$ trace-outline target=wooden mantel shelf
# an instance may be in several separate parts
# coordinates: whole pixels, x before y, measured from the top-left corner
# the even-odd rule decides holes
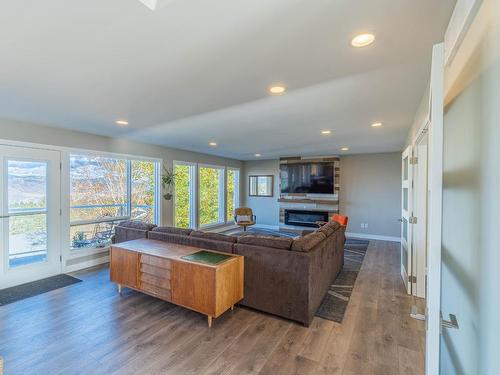
[[[278,202],[283,203],[290,203],[295,204],[293,203],[302,204],[313,204],[332,205],[338,205],[339,201],[337,200],[314,199],[309,199],[305,198],[301,199],[296,199],[280,198],[279,197]]]

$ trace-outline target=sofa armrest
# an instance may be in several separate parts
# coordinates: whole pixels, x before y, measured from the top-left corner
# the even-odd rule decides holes
[[[119,243],[132,240],[139,239],[143,239],[148,238],[148,231],[139,229],[123,227],[119,226],[115,226],[114,243]]]

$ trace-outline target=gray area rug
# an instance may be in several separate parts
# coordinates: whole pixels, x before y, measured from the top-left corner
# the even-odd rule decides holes
[[[315,315],[324,319],[342,323],[343,318],[351,296],[355,282],[364,259],[369,244],[369,240],[355,239],[347,239],[345,244],[344,261],[344,267],[334,282],[330,287],[320,306]]]
[[[32,282],[0,290],[0,306],[9,304],[21,300],[41,294],[77,283],[83,281],[79,279],[65,274],[61,274],[55,276]]]

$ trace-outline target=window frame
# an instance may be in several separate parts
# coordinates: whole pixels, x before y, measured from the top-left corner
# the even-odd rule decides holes
[[[234,208],[236,209],[240,204],[240,190],[241,182],[240,178],[241,173],[240,168],[230,167],[226,167],[226,176],[225,187],[226,191],[225,195],[226,203],[225,202],[226,207],[225,210],[226,216],[228,216],[227,207],[227,173],[228,171],[232,171],[237,172],[237,177],[234,182],[234,189],[235,193],[233,198],[234,202]],[[234,221],[234,211],[233,214],[228,217],[225,218],[226,222],[226,224]]]
[[[175,173],[175,166],[189,166],[189,227],[191,229],[197,228],[198,224],[197,219],[197,206],[198,202],[197,197],[197,180],[198,182],[197,164],[192,162],[179,161],[175,160],[173,162],[173,170]],[[173,202],[172,206],[173,212],[173,224],[175,227],[176,219],[176,196],[175,185],[174,183],[173,192]]]
[[[225,185],[226,177],[226,167],[224,166],[210,164],[198,163],[197,170],[197,190],[198,202],[200,202],[200,195],[201,191],[199,183],[200,181],[200,168],[207,168],[216,169],[223,172],[219,174],[219,202],[222,202],[222,204],[219,203],[218,212],[219,210],[219,221],[211,223],[200,225],[200,214],[199,205],[197,208],[197,212],[198,228],[204,229],[221,226],[226,224],[226,183]]]
[[[162,159],[120,154],[114,153],[74,149],[70,149],[64,152],[64,164],[61,162],[61,176],[64,176],[66,185],[65,193],[61,195],[62,202],[67,202],[65,208],[67,219],[67,229],[66,231],[68,239],[67,246],[70,254],[86,255],[100,252],[109,248],[109,246],[100,247],[76,248],[72,248],[70,236],[72,227],[122,221],[132,219],[132,162],[137,161],[150,162],[155,163],[154,180],[155,180],[154,205],[154,217],[155,225],[162,225],[161,178],[161,172],[163,165]],[[73,155],[81,156],[96,157],[115,158],[119,160],[125,160],[127,174],[126,178],[127,190],[127,211],[128,215],[122,216],[110,217],[98,219],[78,220],[71,221],[71,164],[70,160]]]
[[[173,165],[174,171],[176,165],[184,165],[192,167],[190,171],[190,177],[193,181],[190,185],[190,204],[192,209],[190,211],[190,221],[192,222],[191,229],[209,229],[224,226],[233,222],[233,217],[227,217],[227,174],[228,170],[238,171],[238,181],[235,182],[235,208],[240,205],[241,193],[241,168],[214,164],[182,161],[174,160]],[[223,219],[218,222],[200,225],[200,220],[199,203],[200,199],[199,172],[200,168],[212,168],[224,171],[220,174],[219,187],[223,187],[219,191],[219,201],[223,203],[219,205],[219,217]],[[173,223],[175,226],[175,204],[176,194],[174,188],[173,195],[173,203],[172,207],[173,215]]]

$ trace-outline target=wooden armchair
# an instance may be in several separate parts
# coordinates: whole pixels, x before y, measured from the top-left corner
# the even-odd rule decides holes
[[[236,208],[234,214],[234,219],[236,224],[243,227],[245,232],[246,231],[248,226],[251,226],[256,224],[256,217],[253,213],[252,209],[247,207],[239,207],[241,208]]]

